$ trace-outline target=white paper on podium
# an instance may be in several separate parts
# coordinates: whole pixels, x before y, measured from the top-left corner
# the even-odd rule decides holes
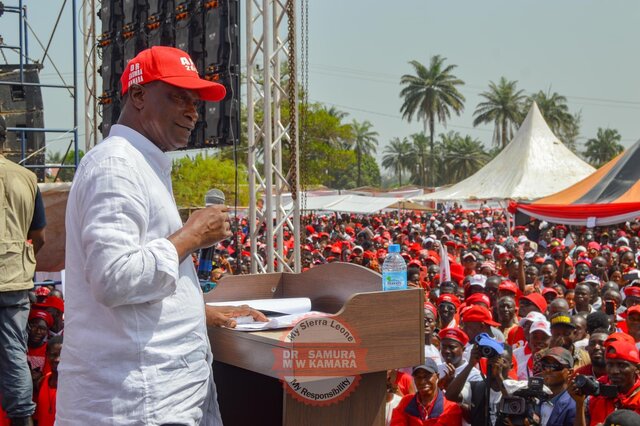
[[[210,302],[206,305],[215,306],[229,306],[248,305],[252,308],[268,313],[269,322],[258,322],[254,321],[249,317],[247,322],[247,317],[241,317],[238,322],[234,330],[241,331],[255,331],[291,327],[302,318],[310,316],[327,316],[328,314],[316,311],[311,311],[311,302],[309,298],[283,298],[281,299],[263,299],[245,300],[222,302]]]
[[[302,297],[304,298],[289,298],[243,300],[223,302],[211,302],[206,304],[213,306],[231,306],[248,305],[252,308],[262,311],[273,312],[283,314],[295,314],[309,312],[311,309],[311,299]]]

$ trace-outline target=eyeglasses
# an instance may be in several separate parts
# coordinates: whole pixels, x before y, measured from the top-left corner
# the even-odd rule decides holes
[[[543,371],[546,370],[550,370],[558,372],[558,371],[562,371],[565,367],[565,366],[555,363],[540,362],[540,366]]]

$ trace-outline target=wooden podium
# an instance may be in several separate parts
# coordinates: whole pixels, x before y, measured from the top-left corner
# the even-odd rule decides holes
[[[366,362],[350,375],[360,375],[360,382],[345,399],[326,406],[318,406],[299,401],[285,390],[281,381],[282,371],[273,371],[276,349],[294,350],[297,343],[283,341],[284,330],[245,332],[211,326],[208,330],[214,357],[214,375],[218,390],[218,401],[225,426],[266,425],[312,425],[327,426],[384,425],[384,406],[386,390],[386,370],[422,364],[424,359],[424,331],[423,292],[418,289],[401,291],[381,292],[381,275],[358,265],[343,263],[332,263],[310,269],[302,274],[278,273],[224,277],[216,288],[204,296],[205,302],[275,298],[308,297],[312,303],[312,310],[325,312],[348,326],[358,338],[359,346],[366,349]]]

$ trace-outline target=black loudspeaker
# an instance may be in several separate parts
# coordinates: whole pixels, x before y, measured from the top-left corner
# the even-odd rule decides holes
[[[20,85],[20,69],[18,64],[0,65],[0,81],[16,82],[15,85],[0,84],[0,114],[4,119],[6,128],[44,128],[43,103],[40,86],[28,86]],[[17,163],[22,159],[22,145],[24,136],[25,148],[25,157],[30,157],[22,165],[45,165],[45,153],[43,148],[45,144],[45,136],[43,132],[26,132],[6,131],[6,140],[3,145],[5,157]],[[39,83],[39,70],[43,67],[38,64],[23,65],[24,81],[28,83]],[[38,177],[40,181],[44,181],[44,168],[31,169]],[[36,155],[28,156],[36,151],[40,151]]]
[[[102,106],[102,123],[100,127],[103,137],[107,136],[111,124],[117,121],[120,110],[120,77],[127,62],[143,49],[155,45],[175,46],[189,53],[201,75],[208,79],[226,85],[227,97],[219,103],[207,103],[200,112],[200,118],[193,133],[187,149],[237,143],[239,139],[240,127],[239,104],[240,93],[239,0],[103,0],[99,15],[102,21],[102,35],[100,41],[102,64],[100,70],[103,80],[103,88],[100,102]]]

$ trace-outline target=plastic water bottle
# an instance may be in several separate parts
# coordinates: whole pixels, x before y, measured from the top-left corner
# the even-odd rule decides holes
[[[397,244],[391,244],[388,248],[388,253],[383,262],[382,269],[383,291],[407,289],[407,267],[405,261],[400,254],[400,246]]]

